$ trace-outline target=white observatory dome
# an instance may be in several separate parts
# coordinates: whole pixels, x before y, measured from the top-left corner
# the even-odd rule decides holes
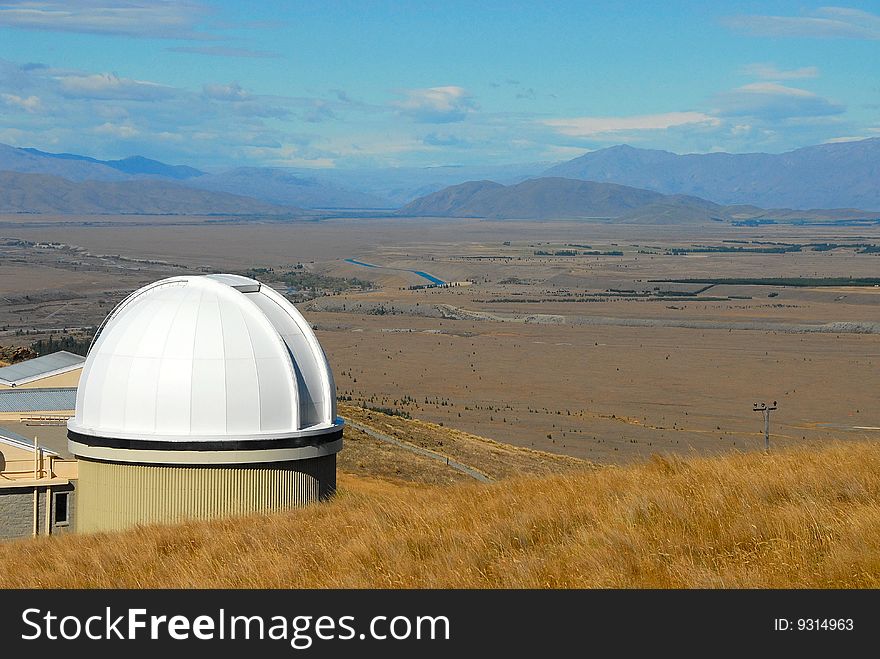
[[[339,451],[342,422],[336,415],[335,385],[325,356],[307,321],[282,295],[257,281],[236,275],[175,276],[143,287],[124,299],[104,321],[88,354],[78,388],[75,415],[68,424],[72,452],[87,457],[120,459],[119,452],[135,452],[137,459],[155,462],[217,462],[213,459],[169,459],[153,452],[202,452],[202,458],[213,452],[258,450],[253,459],[239,458],[232,462],[291,459]],[[321,442],[333,442],[335,450],[320,449]]]

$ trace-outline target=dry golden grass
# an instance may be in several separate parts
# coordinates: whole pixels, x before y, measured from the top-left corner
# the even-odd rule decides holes
[[[498,479],[518,475],[554,473],[589,467],[590,463],[574,458],[504,444],[462,431],[415,419],[407,419],[349,405],[340,404],[339,409],[345,417],[416,448],[426,448],[438,454],[460,462],[494,479]],[[344,428],[345,448],[337,457],[337,468],[341,473],[396,482],[442,485],[473,481],[472,477],[443,463],[397,445],[374,438],[351,424]]]
[[[789,450],[769,456],[755,453],[686,460],[656,458],[642,465],[510,479],[490,485],[416,486],[341,475],[339,495],[329,502],[284,514],[164,527],[142,527],[126,533],[16,541],[0,545],[0,587],[754,587],[880,587],[880,444],[843,442],[818,450]]]
[[[561,472],[589,467],[591,463],[575,458],[507,444],[452,428],[417,419],[409,419],[351,405],[339,404],[339,412],[345,417],[412,445],[428,449],[472,467],[493,479],[506,478],[517,475],[535,475]]]
[[[357,477],[376,478],[392,482],[420,483],[434,485],[447,485],[455,483],[472,481],[471,477],[448,466],[443,463],[409,451],[389,443],[381,441],[348,424],[344,429],[344,450],[337,455],[337,471]]]

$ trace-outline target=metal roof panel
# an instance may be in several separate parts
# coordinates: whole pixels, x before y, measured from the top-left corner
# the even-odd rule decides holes
[[[59,351],[54,353],[35,358],[0,368],[0,382],[12,386],[43,377],[60,373],[82,366],[85,361],[85,357],[66,351]]]
[[[75,410],[77,388],[70,388],[20,389],[13,389],[0,391],[0,412],[29,412]]]

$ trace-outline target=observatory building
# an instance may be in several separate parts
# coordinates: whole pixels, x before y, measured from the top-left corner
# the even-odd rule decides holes
[[[99,329],[85,363],[77,392],[75,416],[68,421],[68,446],[78,459],[77,530],[82,532],[116,530],[140,523],[167,522],[282,510],[324,498],[335,489],[337,452],[342,448],[342,420],[336,416],[335,385],[325,356],[307,321],[282,295],[257,281],[236,275],[179,276],[155,282],[132,293],[111,312]]]

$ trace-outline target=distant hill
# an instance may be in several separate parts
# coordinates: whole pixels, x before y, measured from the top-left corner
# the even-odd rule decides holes
[[[495,208],[487,208],[501,197],[507,188],[501,184],[491,181],[472,181],[447,187],[439,191],[428,194],[413,201],[402,208],[399,214],[412,215],[463,216],[478,214],[485,217],[487,213],[495,213]]]
[[[667,195],[647,190],[609,183],[600,183],[553,177],[532,179],[510,186],[505,186],[489,181],[470,182],[449,187],[411,202],[399,211],[399,215],[533,219],[601,217],[606,218],[649,218],[662,214],[670,214],[678,221],[684,215],[689,220],[707,220],[724,215],[724,208],[706,200],[680,195]]]
[[[208,174],[186,180],[186,185],[211,190],[247,195],[270,203],[312,208],[374,209],[391,208],[395,205],[387,199],[379,196],[350,189],[328,181],[320,181],[311,176],[296,175],[289,170],[278,168],[243,167],[216,174]]]
[[[28,163],[29,169],[16,169],[5,167],[6,163],[2,157],[4,151],[0,150],[0,169],[26,172],[34,174],[55,172],[34,171],[34,164],[40,169],[47,166],[47,161],[66,161],[57,165],[58,175],[75,180],[83,180],[87,178],[102,180],[101,176],[104,166],[130,176],[160,176],[164,178],[184,179],[200,176],[205,173],[188,165],[170,165],[141,156],[133,156],[119,160],[102,160],[72,153],[49,153],[38,149],[25,148],[13,150],[24,152],[34,158],[22,161]],[[82,163],[77,168],[71,167],[71,163]],[[70,176],[71,171],[79,174]],[[14,148],[1,145],[6,149]]]
[[[0,173],[0,212],[13,213],[106,214],[200,214],[261,215],[298,214],[300,209],[273,205],[250,198],[226,193],[193,189],[174,183],[157,180],[105,181],[72,181],[56,176],[5,171]]]
[[[116,181],[130,179],[129,175],[96,160],[61,157],[56,157],[33,150],[16,148],[0,143],[0,171],[36,174],[44,174],[61,177],[73,181],[91,180],[104,181]]]
[[[133,156],[122,159],[102,161],[91,157],[67,153],[50,153],[31,148],[24,148],[20,150],[43,159],[47,158],[51,159],[92,163],[109,167],[125,174],[136,176],[141,175],[156,176],[181,180],[203,175],[203,171],[184,165],[170,165],[154,160],[140,156]]]
[[[543,175],[622,184],[661,192],[694,195],[722,204],[750,204],[763,207],[804,208],[856,208],[880,211],[880,137],[858,141],[811,146],[780,154],[751,153],[745,154],[716,153],[680,155],[666,151],[641,149],[624,145],[598,150],[547,169]]]
[[[140,156],[133,156],[119,160],[103,161],[109,166],[126,173],[134,175],[152,175],[181,180],[189,179],[204,174],[200,170],[184,165],[170,165]]]
[[[551,177],[543,177],[507,186],[490,181],[474,181],[452,186],[420,198],[401,208],[396,214],[404,216],[463,217],[505,219],[531,219],[548,220],[557,219],[613,218],[617,222],[644,224],[704,224],[708,222],[741,221],[823,221],[880,219],[880,213],[849,208],[796,210],[785,208],[766,209],[749,205],[721,205],[692,195],[668,194],[616,184]]]

